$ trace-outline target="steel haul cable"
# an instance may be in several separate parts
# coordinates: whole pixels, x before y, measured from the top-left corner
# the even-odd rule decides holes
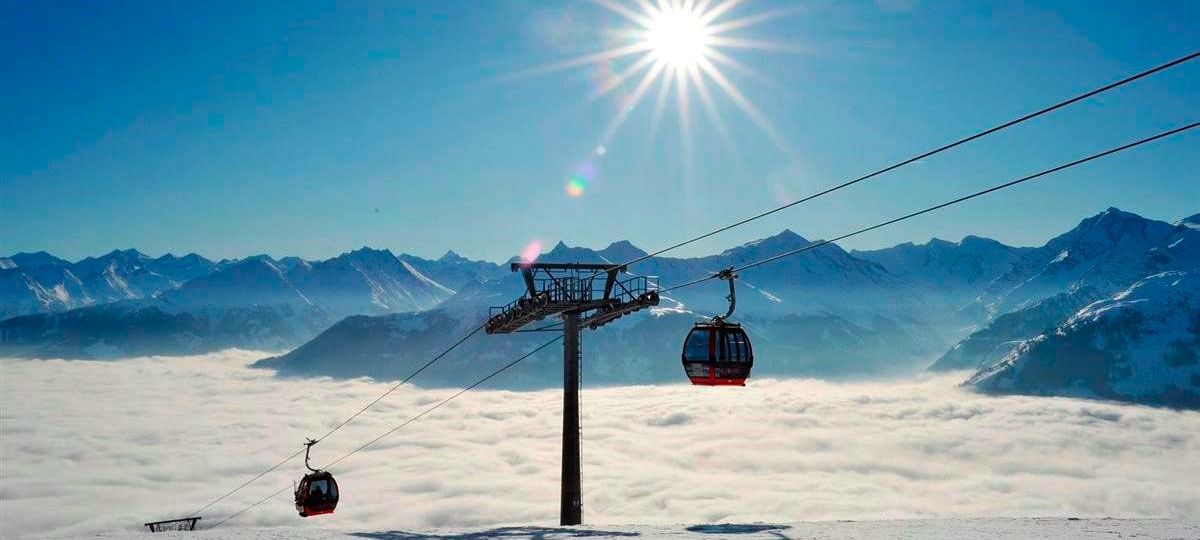
[[[870,179],[943,152],[1058,110],[1078,102],[1174,67],[1200,57],[1200,50],[1174,60],[1154,67],[1038,110],[920,154],[799,199],[721,227],[714,230],[624,262],[617,267],[626,267],[729,230]]]
[[[1063,164],[964,196],[930,207],[829,239],[811,243],[802,247],[743,265],[731,268],[732,273],[736,273],[772,262],[780,259],[807,251],[918,216],[1035,179],[1167,137],[1200,127],[1200,122],[1196,122],[1169,130]],[[661,289],[660,294],[718,278],[720,274],[713,274],[698,279]]]
[[[404,428],[456,398],[477,387],[516,365],[552,344],[562,339],[560,335],[540,345],[527,353],[490,373],[469,386],[462,389],[384,433],[359,446],[320,468],[325,469],[337,464],[372,445]],[[215,523],[212,527],[216,527],[248,511],[285,492],[290,486],[285,486],[250,505],[230,515]]]

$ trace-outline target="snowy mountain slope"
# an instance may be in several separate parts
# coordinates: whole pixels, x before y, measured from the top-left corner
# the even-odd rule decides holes
[[[832,243],[794,257],[785,258],[745,274],[740,282],[748,285],[739,296],[739,308],[753,313],[767,315],[834,313],[858,323],[868,322],[877,315],[891,317],[916,313],[923,315],[928,311],[925,301],[916,288],[877,264],[856,258]],[[740,265],[809,245],[810,241],[787,229],[779,234],[730,249],[716,255],[691,259],[655,258],[634,265],[631,271],[644,275],[658,275],[664,287],[710,275],[724,268]],[[695,309],[712,313],[724,312],[724,285],[716,281],[670,293],[672,297]]]
[[[18,253],[10,257],[4,258],[6,267],[23,267],[30,268],[44,266],[66,266],[70,264],[69,262],[58,258],[44,251],[40,251],[33,253]]]
[[[157,303],[167,311],[180,312],[201,309],[221,309],[248,306],[286,306],[305,309],[318,307],[293,284],[276,264],[266,259],[258,258],[249,258],[226,266],[210,275],[194,279],[177,289],[165,292],[158,297]]]
[[[1094,397],[1194,408],[1200,407],[1200,267],[1186,271],[1172,271],[1149,276],[1110,298],[1093,303],[1080,310],[1055,329],[1023,342],[1000,362],[983,368],[966,382],[985,391]]]
[[[147,262],[147,266],[155,272],[162,274],[178,284],[185,283],[192,279],[210,274],[214,271],[216,263],[195,253],[189,253],[182,256],[178,256],[168,253]]]
[[[852,251],[850,255],[878,264],[893,274],[920,287],[923,296],[941,309],[956,312],[968,305],[997,278],[1009,270],[1015,262],[1034,249],[1008,246],[994,240],[973,236],[968,236],[956,243],[935,238],[924,244],[905,243],[889,248],[866,251]],[[972,324],[971,313],[956,313],[962,317],[961,324]]]
[[[293,266],[286,276],[295,286],[336,320],[351,315],[419,311],[431,309],[453,294],[452,290],[427,277],[386,250],[373,250],[365,247],[328,260]]]
[[[984,286],[1007,271],[1012,264],[1033,248],[1012,247],[991,239],[974,236],[967,236],[957,243],[935,238],[924,244],[905,243],[889,248],[865,251],[853,250],[850,255],[876,263],[898,276],[909,277],[935,284],[940,287],[968,288]]]
[[[456,292],[469,283],[476,283],[501,277],[510,272],[506,266],[486,261],[477,261],[468,259],[459,255],[452,250],[448,250],[443,256],[435,260],[426,259],[408,254],[402,254],[398,256],[400,260],[409,265],[417,272]]]
[[[191,279],[211,273],[216,264],[193,253],[180,258],[170,254],[154,259],[134,249],[124,250],[115,250],[103,256],[86,258],[71,266],[72,271],[83,281],[94,302],[116,301],[129,299],[148,298],[159,292],[175,288]]]
[[[1079,289],[1050,297],[998,317],[954,346],[929,367],[929,371],[944,371],[969,369],[976,370],[1000,361],[1020,343],[1052,329],[1081,308],[1102,297],[1094,287],[1084,287]]]
[[[61,311],[92,302],[81,281],[67,267],[50,265],[33,267],[14,267],[0,270],[0,319],[22,314]]]
[[[56,313],[40,313],[0,321],[0,352],[8,356],[83,358],[123,357],[144,354],[187,354],[231,347],[257,347],[272,350],[293,346],[311,337],[332,322],[329,316],[294,287],[274,264],[260,258],[253,258],[224,266],[222,270],[190,280],[181,287],[163,292],[156,298],[105,303]]]
[[[226,347],[246,347],[273,350],[300,345],[344,316],[366,313],[375,314],[431,308],[451,294],[449,290],[411,268],[387,251],[361,250],[322,262],[292,261],[291,271],[285,272],[282,264],[265,255],[221,262],[216,270],[159,293],[152,299],[131,295],[131,300],[94,305],[60,313],[46,313],[0,321],[0,350],[6,355],[78,358],[127,356],[137,354],[188,354]],[[112,275],[121,266],[90,261],[91,266]],[[189,265],[175,261],[181,272]]]
[[[1098,215],[1085,219],[1074,229],[1049,241],[1046,245],[1023,254],[1010,269],[994,281],[978,300],[979,307],[992,318],[1032,302],[1084,285],[1091,286],[1103,293],[1115,293],[1143,277],[1164,271],[1200,267],[1200,231],[1182,224],[1176,225],[1148,219],[1112,207]]]
[[[106,302],[148,298],[160,292],[174,288],[189,280],[212,272],[216,264],[193,253],[179,258],[171,254],[154,259],[134,250],[115,250],[105,255],[86,258],[76,263],[71,263],[43,252],[31,254],[20,253],[8,259],[10,267],[0,270],[0,319],[17,315],[61,311]]]

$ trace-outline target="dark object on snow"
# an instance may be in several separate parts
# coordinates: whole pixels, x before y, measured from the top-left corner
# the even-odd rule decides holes
[[[154,522],[150,522],[143,524],[152,532],[185,531],[191,531],[195,530],[196,524],[202,517],[192,517]]]

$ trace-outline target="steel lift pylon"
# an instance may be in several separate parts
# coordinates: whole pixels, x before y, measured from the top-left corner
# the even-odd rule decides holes
[[[579,404],[579,393],[582,355],[581,336],[583,328],[594,330],[625,315],[658,304],[657,279],[638,275],[625,280],[617,279],[626,267],[609,264],[546,263],[511,263],[511,271],[521,273],[527,290],[520,298],[505,306],[491,308],[485,330],[489,335],[519,332],[529,324],[554,316],[562,318],[564,375],[560,525],[582,525],[582,503]]]

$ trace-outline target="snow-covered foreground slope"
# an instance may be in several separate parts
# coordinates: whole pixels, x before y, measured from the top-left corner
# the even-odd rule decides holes
[[[736,538],[742,540],[930,540],[1015,539],[1095,540],[1130,538],[1149,540],[1183,540],[1200,538],[1200,521],[1158,519],[995,518],[991,519],[948,519],[808,522],[786,524],[755,523],[682,525],[553,527],[545,526],[513,526],[465,529],[358,531],[352,532],[290,528],[229,528],[161,536],[138,533],[113,533],[79,538],[110,540],[147,540],[161,538],[194,538],[198,540],[272,540],[284,538],[298,540],[566,540],[577,538],[600,540],[659,539],[709,539]]]
[[[589,524],[795,523],[799,521],[1034,516],[1193,518],[1200,514],[1200,491],[1188,471],[1200,470],[1200,413],[1059,398],[980,396],[957,386],[961,374],[921,382],[836,384],[807,380],[755,380],[747,388],[697,388],[680,385],[589,388],[585,382],[582,404],[584,515]],[[134,359],[122,362],[0,360],[0,537],[137,531],[144,522],[188,514],[298,449],[306,436],[319,436],[391,385],[363,380],[281,379],[246,365],[262,354],[242,351],[194,357]],[[227,526],[327,528],[345,532],[463,528],[482,530],[505,524],[552,524],[558,521],[561,390],[522,392],[481,390],[469,393],[335,466],[343,497],[335,515],[309,520],[298,519],[286,493],[236,517]],[[403,387],[313,450],[319,466],[384,433],[456,390]],[[304,469],[296,459],[201,514],[209,525],[292,483]],[[504,358],[466,366],[433,366],[430,370],[452,369],[465,384],[494,369]],[[299,537],[295,529],[280,529],[275,538]]]

